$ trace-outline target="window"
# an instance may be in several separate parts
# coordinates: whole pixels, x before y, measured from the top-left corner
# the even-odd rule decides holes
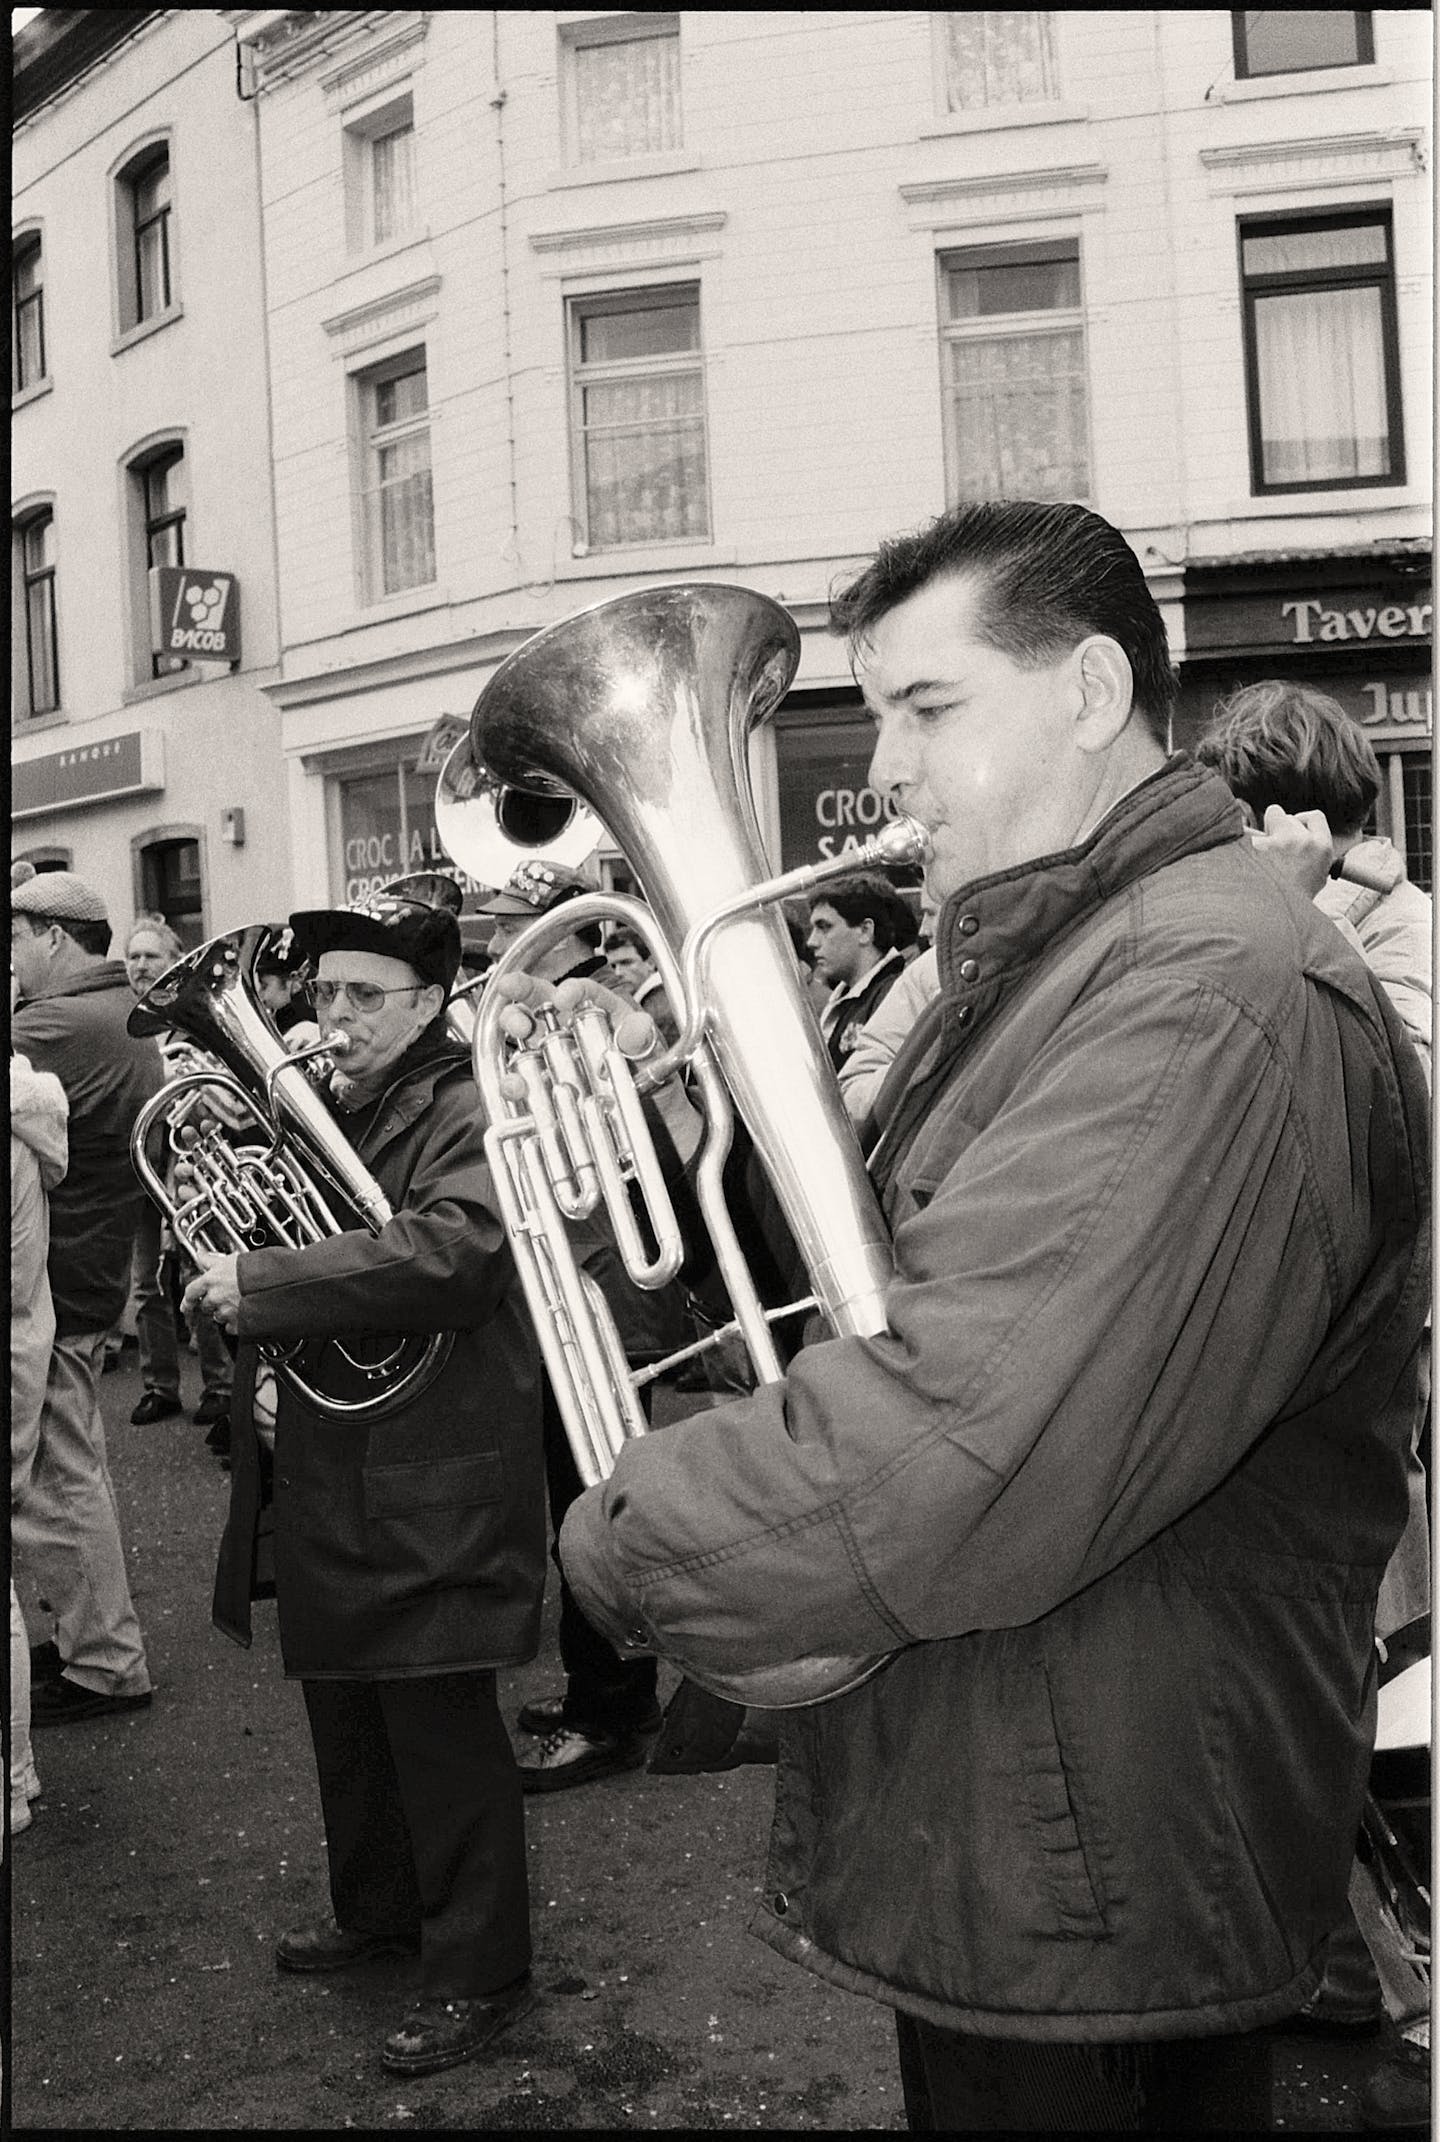
[[[155,839],[140,851],[141,905],[145,911],[161,913],[188,951],[205,942],[203,891],[199,841],[194,838]]]
[[[170,311],[174,296],[174,229],[172,175],[168,145],[147,148],[124,169],[118,182],[117,221],[120,259],[119,294],[122,332]]]
[[[1078,241],[1054,241],[968,249],[942,256],[942,339],[949,497],[951,504],[994,497],[1084,501],[1089,495],[1088,417]]]
[[[381,108],[347,124],[344,133],[344,162],[347,248],[353,253],[402,238],[417,228],[419,222],[417,144],[413,115],[413,97],[409,94],[391,99]]]
[[[1403,758],[1401,774],[1404,812],[1404,835],[1403,850],[1409,879],[1426,892],[1433,892],[1433,801],[1431,771],[1428,757],[1407,753]]]
[[[12,354],[12,393],[22,393],[46,377],[46,366],[41,238],[33,233],[16,242],[12,255],[13,329]]]
[[[574,303],[571,315],[573,461],[576,474],[576,513],[590,550],[710,536],[698,289],[671,287]]]
[[[14,527],[13,538],[18,617],[14,634],[14,699],[22,718],[32,719],[60,710],[55,564],[54,512],[47,508],[33,513]]]
[[[563,34],[561,55],[567,162],[577,165],[618,160],[678,150],[682,145],[679,23],[673,16],[627,17],[605,24],[588,23]]]
[[[183,655],[157,655],[150,650],[150,568],[154,565],[184,565],[184,523],[189,502],[189,474],[180,440],[170,440],[142,455],[128,467],[131,496],[131,556],[135,561],[135,585],[131,599],[131,623],[135,640],[135,679],[141,683],[155,677],[169,677],[190,666]]]
[[[362,376],[359,382],[364,440],[363,511],[368,599],[374,600],[435,581],[432,483],[426,353],[412,351]]]
[[[1239,79],[1301,71],[1372,63],[1374,56],[1372,12],[1366,11],[1268,10],[1264,11],[1231,11],[1235,75]]]
[[[1262,492],[1398,483],[1404,480],[1393,262],[1388,211],[1371,211],[1301,219],[1241,222],[1240,235],[1253,491]]]
[[[1006,11],[988,12],[945,11],[940,17],[944,71],[943,109],[957,114],[991,107],[1054,100],[1058,95],[1053,48],[1052,17],[1049,12]]]

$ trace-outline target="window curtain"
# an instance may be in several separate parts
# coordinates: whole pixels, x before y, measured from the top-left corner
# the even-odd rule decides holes
[[[572,54],[576,90],[577,160],[581,162],[615,159],[680,147],[679,37],[666,35],[574,47]]]
[[[1391,467],[1384,366],[1380,291],[1372,287],[1264,295],[1254,306],[1261,421],[1263,474],[1266,483],[1306,482],[1388,475]]]
[[[947,109],[956,113],[991,106],[1053,99],[1057,95],[1049,13],[1021,11],[949,12],[945,15]]]
[[[1089,492],[1087,427],[1082,335],[1079,330],[959,339],[949,344],[954,495],[957,502],[994,497],[1084,500]]]
[[[414,221],[415,197],[415,134],[412,126],[377,138],[373,143],[374,235],[377,245],[409,229]]]
[[[373,507],[378,510],[381,591],[386,594],[426,584],[434,580],[433,501],[428,430],[396,441],[376,450],[378,485]]]
[[[595,547],[644,541],[703,536],[708,533],[701,379],[697,372],[592,385],[584,393],[585,456],[589,542]]]

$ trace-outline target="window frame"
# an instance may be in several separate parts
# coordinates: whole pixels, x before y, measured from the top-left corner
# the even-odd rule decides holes
[[[403,84],[389,86],[381,97],[342,118],[342,155],[346,252],[352,256],[400,247],[422,236],[427,226],[422,211],[421,143],[416,123],[413,87]],[[375,191],[377,142],[408,130],[411,135],[413,163],[410,221],[383,238],[377,233]]]
[[[1095,463],[1093,441],[1093,400],[1090,383],[1084,252],[1081,233],[1064,231],[1045,237],[944,246],[936,251],[936,270],[946,507],[960,503],[957,485],[958,445],[952,413],[954,395],[947,351],[952,342],[1007,339],[1050,329],[1052,335],[1079,334],[1085,405],[1085,491],[1061,494],[1093,506],[1095,495]],[[969,265],[1024,265],[1059,256],[1063,250],[1073,253],[1081,290],[1077,306],[977,316],[973,322],[952,320],[948,312],[947,282],[950,271]]]
[[[178,224],[177,206],[178,184],[174,140],[167,130],[132,145],[112,171],[113,236],[117,335],[115,352],[180,315]],[[154,312],[143,312],[143,282],[140,234],[143,229],[159,227],[165,301]],[[139,190],[163,162],[168,174],[169,198],[155,214],[141,219]]]
[[[32,572],[28,554],[31,537],[37,529],[49,528],[52,546],[56,540],[56,516],[53,501],[33,505],[12,520],[12,540],[21,630],[16,640],[23,639],[25,691],[24,702],[17,727],[49,722],[64,711],[58,640],[58,558]],[[31,588],[42,583],[47,584],[47,617],[51,671],[54,681],[54,703],[42,707],[36,704],[34,643],[31,628]],[[12,677],[16,667],[12,660]]]
[[[30,393],[49,380],[44,311],[44,239],[41,230],[32,228],[16,234],[12,241],[12,398]],[[37,331],[39,347],[39,369],[32,378],[24,377],[23,353],[25,345],[22,318],[23,308],[33,304],[37,309]],[[20,289],[21,267],[33,259],[38,263],[39,271],[36,288],[22,296]]]
[[[685,139],[682,27],[679,11],[651,14],[635,13],[564,24],[559,27],[560,54],[561,162],[567,172],[580,173],[641,167],[653,159],[682,155]],[[581,49],[660,38],[672,38],[676,46],[676,94],[677,140],[666,147],[633,151],[626,155],[584,158],[580,154],[580,120],[577,54]]]
[[[1355,15],[1357,56],[1354,60],[1333,61],[1251,71],[1247,44],[1246,11],[1231,11],[1233,70],[1236,81],[1257,81],[1281,79],[1298,74],[1326,72],[1353,67],[1373,65],[1375,56],[1373,11],[1347,11]]]
[[[352,373],[351,382],[355,408],[358,473],[357,516],[361,563],[359,590],[362,608],[396,602],[438,586],[438,553],[434,487],[433,427],[435,412],[430,399],[429,344],[423,340]],[[380,510],[379,455],[382,449],[423,432],[427,442],[427,472],[430,476],[429,543],[432,565],[428,578],[393,588],[385,588],[382,516]],[[384,385],[423,370],[426,382],[425,410],[382,426],[378,421],[377,390]]]
[[[141,691],[194,670],[187,658],[155,652],[151,646],[149,572],[154,564],[185,566],[193,500],[188,440],[183,434],[167,433],[133,448],[123,458],[129,560],[131,564],[132,680]],[[178,467],[184,470],[182,497],[159,512],[154,511],[150,489],[157,473],[165,473],[168,497],[170,472]],[[174,530],[176,557],[156,556],[157,539]]]
[[[1393,213],[1389,202],[1317,211],[1293,210],[1241,215],[1236,218],[1237,271],[1239,281],[1252,497],[1403,487],[1407,481],[1400,365]],[[1273,294],[1356,287],[1379,288],[1387,430],[1392,467],[1389,474],[1268,482],[1264,479],[1264,453],[1256,314],[1257,299]],[[1385,232],[1386,258],[1383,266],[1363,264],[1332,268],[1248,274],[1245,263],[1246,238],[1345,228],[1359,228],[1378,224]]]
[[[573,547],[575,556],[604,556],[679,545],[711,545],[715,540],[701,283],[698,279],[574,295],[566,300],[566,338],[573,519],[579,534]],[[703,532],[676,536],[650,534],[628,542],[597,544],[592,537],[584,413],[585,387],[641,377],[660,377],[693,372],[698,378],[703,480]],[[584,321],[614,313],[672,309],[680,302],[694,302],[697,344],[693,350],[586,365],[581,356]]]

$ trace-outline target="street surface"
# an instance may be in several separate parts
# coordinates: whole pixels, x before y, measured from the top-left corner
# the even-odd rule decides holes
[[[142,1430],[128,1423],[141,1388],[132,1347],[102,1386],[107,1435],[136,1602],[158,1691],[150,1711],[38,1732],[35,1753],[44,1789],[32,1827],[13,1842],[13,2117],[17,2129],[185,2130],[308,2129],[903,2129],[890,2011],[791,1968],[745,1931],[763,1876],[773,1774],[755,1766],[711,1777],[652,1778],[642,1771],[527,1801],[538,2007],[483,2062],[403,2083],[379,2068],[379,2044],[413,1996],[414,1964],[396,1958],[314,1981],[278,1975],[271,1953],[278,1932],[328,1913],[321,1823],[300,1693],[281,1675],[272,1604],[256,1607],[256,1642],[247,1654],[210,1628],[210,1587],[229,1483],[187,1414]],[[1354,2092],[1377,2050],[1284,2037],[1278,2046],[1279,2124],[1293,2132],[1355,2129]],[[557,1686],[552,1580],[539,1658],[501,1679],[504,1715]],[[199,1401],[194,1355],[184,1357],[187,1408]]]

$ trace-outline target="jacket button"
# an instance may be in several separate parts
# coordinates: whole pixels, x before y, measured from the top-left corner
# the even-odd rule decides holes
[[[625,1641],[627,1648],[643,1650],[647,1648],[649,1643],[649,1636],[647,1630],[642,1627],[637,1627],[628,1632]]]
[[[788,1913],[789,1903],[787,1895],[782,1892],[776,1894],[773,1899],[773,1909],[777,1915],[784,1916]]]
[[[980,927],[979,918],[974,915],[961,916],[958,927],[964,936],[973,936]]]
[[[960,1027],[968,1025],[974,1017],[974,1006],[966,1004],[959,1007],[955,1015],[956,1025]]]
[[[959,974],[961,979],[968,982],[976,979],[980,972],[979,962],[972,958],[968,958],[962,962],[959,968]]]

